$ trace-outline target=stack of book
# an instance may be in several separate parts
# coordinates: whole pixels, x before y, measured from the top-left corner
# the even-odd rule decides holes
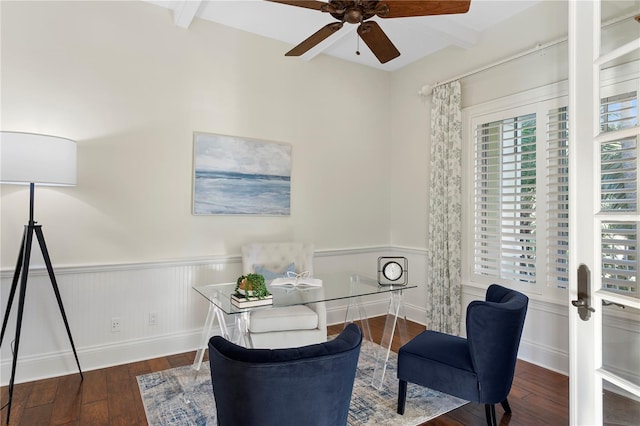
[[[233,305],[239,308],[244,308],[261,306],[270,305],[273,303],[273,296],[271,295],[266,296],[263,298],[252,297],[248,297],[248,298],[243,295],[237,295],[235,294],[231,296],[231,301]]]

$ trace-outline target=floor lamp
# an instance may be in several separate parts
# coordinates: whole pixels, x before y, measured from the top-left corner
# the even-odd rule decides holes
[[[5,184],[28,184],[30,188],[29,222],[24,227],[24,231],[0,336],[0,346],[3,341],[9,316],[18,287],[19,295],[15,339],[13,349],[13,358],[7,406],[7,425],[9,423],[24,308],[30,259],[34,233],[42,253],[48,273],[81,376],[83,378],[75,347],[43,234],[41,225],[34,221],[34,195],[35,185],[71,186],[76,184],[76,143],[67,139],[37,134],[10,132],[0,132],[0,183]]]

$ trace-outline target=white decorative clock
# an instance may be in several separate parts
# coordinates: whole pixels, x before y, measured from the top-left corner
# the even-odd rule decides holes
[[[378,283],[382,285],[406,285],[408,281],[408,260],[404,257],[378,257]]]

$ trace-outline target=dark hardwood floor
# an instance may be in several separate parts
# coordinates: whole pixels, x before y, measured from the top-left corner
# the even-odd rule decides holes
[[[195,352],[190,352],[86,372],[82,382],[77,374],[15,385],[11,416],[11,425],[147,425],[146,418],[137,385],[136,376],[192,363]],[[509,398],[513,414],[504,416],[501,406],[496,407],[497,416],[501,425],[568,425],[568,377],[518,360],[514,382]],[[485,425],[484,408],[481,404],[470,403],[424,424],[425,425]],[[379,341],[384,323],[384,316],[370,319],[370,325],[374,339]],[[414,336],[424,330],[423,326],[408,322],[409,337]],[[0,395],[3,406],[7,402],[8,387],[2,387]],[[397,332],[391,349],[397,352],[400,344]],[[337,333],[343,328],[339,326],[329,326],[329,334]],[[6,425],[6,407],[0,412],[2,425]]]

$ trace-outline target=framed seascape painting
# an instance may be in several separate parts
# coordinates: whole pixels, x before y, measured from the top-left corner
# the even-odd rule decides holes
[[[290,215],[291,146],[287,144],[269,142],[245,138],[195,132],[194,137],[194,165],[193,214],[198,215]]]

